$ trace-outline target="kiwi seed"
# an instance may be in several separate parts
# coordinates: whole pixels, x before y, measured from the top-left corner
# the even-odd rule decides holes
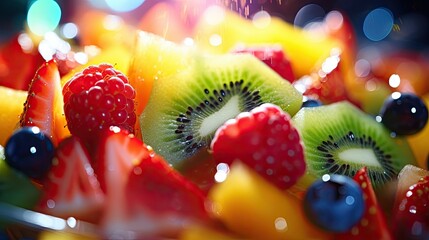
[[[325,174],[340,174],[352,177],[363,167],[366,166],[368,170],[368,174],[374,187],[377,188],[395,178],[404,165],[416,163],[414,157],[407,143],[404,139],[398,137],[392,138],[389,131],[381,124],[377,122],[371,117],[347,102],[341,102],[315,108],[304,108],[297,113],[293,118],[294,123],[300,133],[303,140],[306,160],[308,172],[307,177],[317,178]]]
[[[175,166],[194,155],[199,151],[208,147],[217,129],[229,119],[236,117],[239,113],[250,110],[264,103],[270,102],[277,105],[287,112],[292,115],[298,111],[302,103],[302,96],[285,80],[263,63],[250,54],[205,56],[187,70],[179,73],[169,78],[161,79],[155,82],[148,104],[140,117],[140,123],[143,141],[151,147],[168,161]]]

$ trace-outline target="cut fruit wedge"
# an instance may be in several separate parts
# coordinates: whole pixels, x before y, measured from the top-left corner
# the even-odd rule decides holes
[[[270,16],[263,18],[251,20],[244,18],[233,12],[217,6],[212,6],[205,11],[195,28],[194,37],[197,46],[210,52],[219,53],[224,53],[229,51],[239,44],[250,45],[273,44],[280,44],[290,59],[292,63],[293,72],[299,77],[309,73],[320,60],[329,56],[331,49],[341,47],[341,43],[328,37],[302,30],[276,17]]]
[[[21,115],[24,103],[27,97],[27,91],[17,90],[1,86],[0,87],[0,123],[1,121],[0,128],[0,145],[5,146],[7,140],[16,128],[19,126],[20,116]]]
[[[429,132],[429,124],[426,124],[426,125],[421,131],[416,134],[407,137],[407,139],[410,145],[411,149],[412,149],[417,161],[417,165],[421,168],[426,169],[428,169],[429,150],[428,146]],[[429,106],[429,94],[427,94],[422,97],[422,100],[425,102],[426,106]]]
[[[194,60],[192,57],[196,50],[192,47],[184,45],[180,45],[170,41],[166,40],[160,36],[143,31],[138,31],[136,34],[136,41],[134,51],[128,73],[128,77],[130,82],[137,91],[136,96],[137,101],[136,114],[139,115],[145,107],[149,99],[154,81],[173,75],[189,67]]]
[[[137,117],[142,113],[148,102],[151,94],[154,81],[171,76],[189,67],[194,60],[192,57],[195,48],[184,45],[180,45],[169,41],[157,35],[143,31],[137,31],[136,36],[134,51],[128,72],[128,76],[130,83],[136,91],[136,103],[135,107]],[[137,121],[135,128],[136,136],[140,138],[140,126]]]
[[[246,238],[255,239],[328,239],[333,237],[327,233],[323,232],[315,227],[306,219],[303,207],[299,199],[285,192],[282,192],[267,182],[251,169],[238,162],[233,164],[225,181],[213,187],[209,194],[209,199],[213,200],[213,212],[227,227]]]

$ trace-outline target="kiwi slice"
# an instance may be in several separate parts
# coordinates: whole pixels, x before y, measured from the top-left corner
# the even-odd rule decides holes
[[[302,103],[302,95],[287,81],[282,78],[270,68],[250,54],[226,54],[224,55],[197,55],[193,65],[184,71],[164,79],[158,79],[155,83],[148,104],[140,117],[140,124],[143,141],[176,167],[192,156],[209,145],[216,130],[227,120],[235,117],[241,112],[248,111],[266,102],[276,104],[291,115],[295,114],[299,110]]]
[[[308,175],[315,177],[320,177],[325,174],[341,174],[353,177],[358,170],[365,166],[367,166],[369,176],[374,187],[377,188],[396,177],[400,170],[407,164],[415,164],[415,159],[411,150],[407,143],[403,138],[397,137],[392,137],[390,133],[384,126],[368,115],[348,102],[345,101],[315,108],[303,108],[293,117],[293,121],[301,136],[304,144],[306,162]]]

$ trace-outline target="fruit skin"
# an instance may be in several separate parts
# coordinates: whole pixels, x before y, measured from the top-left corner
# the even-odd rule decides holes
[[[9,166],[5,160],[4,151],[3,147],[0,144],[0,202],[5,203],[11,204],[16,206],[28,209],[32,209],[37,203],[40,197],[41,193],[40,189],[36,185],[32,183],[28,177],[16,170]]]
[[[208,147],[215,132],[226,120],[236,117],[240,112],[247,111],[265,102],[276,104],[291,115],[298,111],[302,103],[302,96],[286,81],[255,57],[249,54],[204,55],[195,53],[195,63],[186,70],[167,78],[159,79],[155,83],[149,102],[144,111],[139,117],[143,142],[153,147],[155,151],[176,167],[180,167],[189,158]],[[203,108],[212,109],[210,104],[222,106],[220,113],[214,112],[210,119],[204,122],[204,128],[202,132],[203,119],[195,117],[205,115]],[[185,134],[179,135],[182,124],[182,116],[196,120],[185,126],[186,133],[190,132],[195,136],[190,140],[186,139]],[[240,104],[240,101],[247,101],[248,105]],[[223,89],[226,96],[221,96]],[[219,96],[213,97],[216,92]],[[207,93],[212,98],[208,99]],[[189,111],[189,107],[194,110]],[[222,101],[218,102],[219,97]]]
[[[289,60],[285,55],[284,51],[282,50],[281,46],[262,46],[262,45],[258,47],[239,47],[232,50],[232,53],[248,53],[252,54],[262,61],[275,71],[286,80],[292,83],[296,79],[292,69],[291,64]]]
[[[246,239],[332,239],[332,235],[313,226],[304,215],[304,211],[301,200],[292,195],[287,192],[283,192],[265,180],[261,176],[245,165],[239,162],[235,162],[231,167],[225,181],[220,182],[211,189],[209,193],[209,199],[213,202],[212,209],[213,214],[225,224],[227,228]]]
[[[229,165],[236,161],[240,161],[257,172],[268,181],[280,188],[282,190],[289,188],[305,173],[306,166],[304,160],[303,146],[297,131],[291,122],[290,116],[277,106],[270,103],[265,103],[253,109],[249,112],[245,112],[240,114],[234,119],[229,120],[217,130],[211,144],[211,149],[216,164],[225,163]]]
[[[382,188],[385,182],[394,180],[401,169],[408,164],[416,164],[413,154],[407,142],[404,138],[398,137],[392,138],[389,131],[382,125],[376,122],[375,119],[363,112],[349,102],[340,102],[313,108],[302,108],[292,119],[295,126],[300,134],[304,143],[304,153],[307,163],[307,173],[299,180],[297,185],[302,189],[305,189],[315,180],[325,174],[337,173],[352,177],[356,174],[352,172],[360,169],[363,165],[367,165],[372,184],[376,191]],[[326,149],[325,147],[341,141],[340,139],[345,139],[348,143],[345,149],[368,149],[376,154],[378,150],[371,147],[374,141],[379,148],[383,145],[383,156],[387,155],[388,161],[382,161],[385,157],[373,159],[378,162],[370,162],[360,163],[361,160],[356,160],[351,163],[355,169],[350,168],[349,170],[331,165],[326,156]],[[373,175],[383,171],[384,175],[378,175],[377,180]],[[356,139],[360,139],[364,142],[368,143],[363,145]],[[323,127],[314,123],[324,122]],[[336,159],[342,163],[345,161],[338,157]],[[323,143],[322,151],[317,148]],[[326,136],[321,139],[317,136]],[[328,136],[332,134],[332,139]],[[348,139],[353,139],[353,141],[348,141]],[[317,163],[313,165],[313,160]],[[330,149],[336,149],[331,146]],[[362,159],[363,162],[368,159]]]
[[[60,140],[70,135],[64,116],[63,105],[63,100],[61,91],[60,78],[58,68],[54,60],[51,60],[42,64],[37,71],[29,87],[26,101],[24,104],[23,112],[20,117],[20,127],[29,126],[36,126],[40,128],[40,130],[49,136],[56,146]]]
[[[361,220],[351,228],[348,232],[337,235],[337,238],[346,240],[347,239],[371,239],[371,238],[383,240],[389,240],[393,239],[387,224],[386,219],[381,209],[370,180],[368,176],[367,169],[368,168],[364,167],[357,172],[353,179],[358,183],[362,190],[363,194],[363,198],[365,202],[365,211],[363,216]]]
[[[69,129],[72,134],[90,142],[95,141],[99,136],[100,131],[111,126],[117,126],[125,129],[133,134],[136,120],[134,109],[135,90],[129,83],[127,77],[119,71],[115,70],[113,66],[109,64],[101,64],[94,66],[89,66],[80,73],[78,73],[64,85],[62,93],[64,97],[64,110],[67,123]]]
[[[1,108],[0,117],[0,122],[2,123],[0,126],[0,145],[5,146],[6,142],[12,133],[16,130],[16,126],[19,124],[20,116],[22,112],[22,107],[26,101],[27,95],[27,91],[17,90],[1,86],[0,87],[0,110]]]
[[[347,176],[333,174],[331,175],[325,175],[320,179],[314,182],[307,190],[304,199],[304,207],[306,215],[314,224],[323,229],[334,232],[344,232],[350,230],[362,217],[364,213],[365,205],[361,189],[357,183]]]
[[[395,216],[393,229],[396,237],[397,236],[401,239],[427,239],[429,236],[429,215],[427,211],[429,204],[429,176],[425,176],[409,187],[405,195],[402,196],[402,201],[400,202],[398,207],[394,209]],[[414,230],[417,228],[419,230]]]
[[[7,142],[5,148],[5,153],[6,161],[10,166],[31,178],[38,180],[44,179],[51,167],[55,149],[51,139],[37,127],[22,127],[13,133]]]
[[[323,104],[320,100],[309,98],[304,96],[303,101],[303,103],[301,107],[315,107],[322,106]]]
[[[90,156],[83,141],[73,135],[61,141],[56,150],[54,162],[48,177],[44,183],[42,198],[39,203],[38,210],[48,214],[63,218],[74,217],[78,219],[93,222],[97,222],[104,202],[104,196],[91,164]]]
[[[399,135],[411,135],[417,133],[424,128],[428,120],[428,110],[423,100],[414,94],[410,93],[404,93],[394,92],[386,99],[380,111],[379,115],[381,118],[381,122],[389,129],[393,132]]]

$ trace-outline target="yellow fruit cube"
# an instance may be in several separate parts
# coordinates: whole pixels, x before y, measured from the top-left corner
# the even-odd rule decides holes
[[[213,202],[212,210],[217,217],[230,229],[247,238],[266,239],[326,239],[330,237],[330,234],[323,232],[309,222],[306,218],[301,200],[286,192],[281,191],[265,180],[255,172],[241,163],[235,163],[231,168],[229,173],[225,181],[213,187],[209,193],[209,197]]]

